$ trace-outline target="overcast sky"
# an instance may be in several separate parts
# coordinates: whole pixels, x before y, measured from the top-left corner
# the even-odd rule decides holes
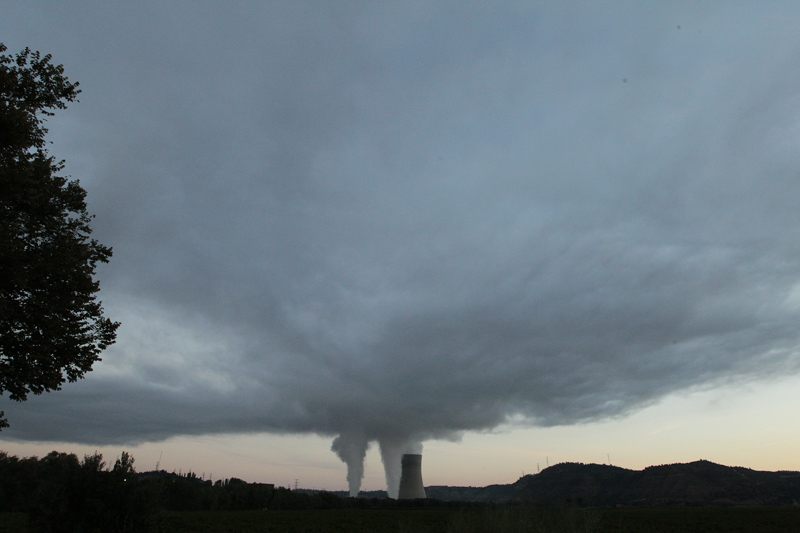
[[[0,39],[14,53],[27,46],[51,54],[83,91],[78,102],[50,120],[51,152],[87,190],[97,239],[114,249],[113,261],[98,272],[106,315],[122,322],[117,342],[84,381],[21,404],[0,400],[12,425],[1,437],[15,443],[51,442],[118,446],[234,434],[306,434],[322,436],[350,467],[350,489],[361,481],[359,465],[372,441],[390,462],[404,452],[502,426],[524,428],[594,424],[634,414],[679,392],[763,384],[800,371],[800,149],[800,5],[792,2],[150,2],[24,1],[0,7]]]

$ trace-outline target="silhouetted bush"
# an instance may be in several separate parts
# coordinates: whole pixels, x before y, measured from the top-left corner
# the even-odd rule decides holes
[[[73,454],[52,452],[41,459],[33,458],[20,460],[0,452],[0,508],[4,511],[27,512],[29,519],[29,526],[32,531],[57,533],[128,532],[147,531],[153,502],[150,496],[140,488],[131,456],[124,452],[111,469],[107,471],[101,454],[87,456],[81,461]]]

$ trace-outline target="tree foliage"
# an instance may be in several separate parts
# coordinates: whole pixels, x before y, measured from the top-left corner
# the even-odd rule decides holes
[[[29,393],[38,394],[59,389],[65,381],[76,381],[89,371],[101,352],[115,341],[118,324],[104,317],[101,303],[95,299],[100,286],[94,278],[97,263],[109,261],[113,250],[90,238],[92,217],[87,211],[84,190],[78,182],[58,175],[65,166],[47,153],[45,120],[57,109],[66,109],[66,103],[75,101],[80,90],[63,75],[63,66],[51,64],[51,55],[42,55],[27,48],[14,57],[4,54],[6,47],[0,43],[0,395],[7,393],[12,400],[24,401]],[[0,428],[9,425],[0,411]]]
[[[111,469],[106,469],[106,464],[101,454],[86,455],[81,462],[76,455],[53,451],[41,459],[34,457],[21,460],[0,451],[0,512],[7,511],[26,512],[29,516],[28,530],[39,532],[142,532],[152,530],[149,526],[153,516],[152,499],[140,483],[133,467],[133,458],[124,451]]]

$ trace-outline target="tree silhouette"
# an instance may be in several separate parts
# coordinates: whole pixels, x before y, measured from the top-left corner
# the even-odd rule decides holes
[[[102,350],[114,342],[119,324],[104,317],[101,303],[95,300],[100,286],[94,278],[97,263],[109,261],[112,250],[90,238],[92,216],[88,214],[85,201],[86,192],[78,183],[58,175],[65,165],[50,156],[45,148],[45,117],[54,115],[52,109],[66,109],[66,102],[73,102],[81,91],[63,75],[63,66],[51,64],[51,55],[43,56],[26,48],[14,57],[3,54],[7,48],[0,43],[0,396],[7,392],[12,400],[24,401],[29,393],[37,394],[59,389],[65,381],[76,381],[89,371]],[[9,426],[0,411],[0,428]]]

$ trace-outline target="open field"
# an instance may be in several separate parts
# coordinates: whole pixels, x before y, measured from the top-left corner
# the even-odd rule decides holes
[[[496,533],[527,532],[570,532],[593,533],[620,532],[771,532],[800,531],[800,508],[719,508],[583,509],[571,508],[543,509],[511,507],[488,509],[446,509],[374,510],[343,509],[333,510],[279,511],[172,512],[159,515],[151,531],[162,532],[236,533],[301,533],[320,532],[365,533],[370,532],[427,533],[491,532]],[[26,516],[21,513],[0,513],[0,533],[12,532],[25,533]]]

